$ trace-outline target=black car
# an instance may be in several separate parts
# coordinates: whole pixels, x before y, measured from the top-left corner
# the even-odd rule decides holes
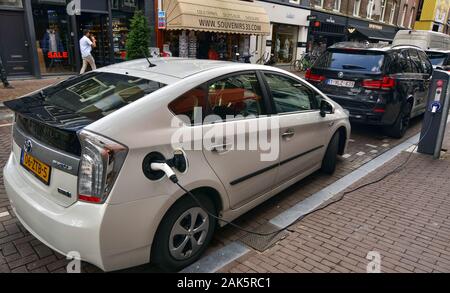
[[[426,52],[434,68],[450,71],[450,50],[429,49]]]
[[[342,106],[349,111],[350,121],[355,122],[383,126],[389,136],[399,138],[404,135],[409,124],[410,118],[417,116],[425,112],[428,92],[433,67],[426,53],[417,47],[409,46],[398,46],[394,47],[356,43],[339,43],[327,49],[327,50],[306,73],[305,78]]]

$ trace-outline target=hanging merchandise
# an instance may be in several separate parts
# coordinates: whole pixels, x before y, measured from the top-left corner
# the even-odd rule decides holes
[[[188,51],[188,39],[186,33],[186,31],[182,31],[182,33],[179,38],[179,57],[186,58],[189,56]]]
[[[189,58],[196,58],[197,56],[197,38],[193,30],[189,34]]]

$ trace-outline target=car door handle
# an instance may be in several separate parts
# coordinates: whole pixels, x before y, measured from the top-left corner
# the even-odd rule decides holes
[[[222,154],[220,153],[225,153],[231,150],[230,147],[233,145],[230,143],[225,143],[223,144],[212,146],[211,151],[215,153]]]
[[[284,138],[289,138],[295,135],[295,131],[291,129],[287,129],[289,130],[285,130],[287,131],[283,133],[282,136]]]

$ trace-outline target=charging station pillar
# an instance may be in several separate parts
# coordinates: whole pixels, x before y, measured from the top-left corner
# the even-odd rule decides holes
[[[427,108],[424,116],[420,138],[420,142],[418,146],[418,153],[433,155],[434,159],[438,159],[440,155],[448,117],[450,100],[448,97],[450,94],[450,72],[439,70],[435,70],[433,73],[428,96]]]

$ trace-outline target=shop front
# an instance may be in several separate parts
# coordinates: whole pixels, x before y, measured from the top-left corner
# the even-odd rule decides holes
[[[130,26],[130,20],[137,9],[143,10],[149,18],[149,23],[153,23],[154,5],[145,5],[145,0],[98,0],[94,1],[80,0],[80,14],[69,13],[69,6],[75,2],[68,0],[0,0],[0,35],[2,40],[10,40],[10,42],[0,42],[0,53],[5,64],[9,75],[32,75],[37,76],[48,75],[73,74],[79,72],[81,65],[81,58],[79,48],[79,40],[82,36],[84,29],[89,29],[97,41],[97,47],[92,51],[97,67],[104,66],[126,60],[126,50],[125,46]]]
[[[313,10],[308,18],[309,22],[308,47],[308,52],[312,52],[318,56],[323,51],[328,47],[336,43],[344,41],[347,39],[346,32],[347,18],[342,16],[314,11]]]
[[[250,2],[234,0],[223,1],[215,0],[165,0],[163,4],[163,10],[166,14],[166,27],[163,32],[163,42],[159,46],[165,54],[177,57],[220,60],[235,60],[243,56],[256,54],[255,49],[251,47],[252,40],[259,39],[269,34],[269,22],[265,10],[260,6]]]
[[[258,1],[254,2],[262,6],[267,12],[271,24],[270,33],[264,45],[265,49],[265,54],[273,56],[274,60],[278,65],[289,64],[293,61],[299,59],[302,53],[306,50],[306,46],[308,31],[308,23],[307,19],[311,11],[306,9],[300,8],[300,5],[285,5]]]
[[[385,24],[364,21],[350,18],[348,22],[347,31],[349,41],[367,41],[371,43],[380,43],[378,42],[392,43],[393,40],[398,29],[396,26],[384,25]]]

